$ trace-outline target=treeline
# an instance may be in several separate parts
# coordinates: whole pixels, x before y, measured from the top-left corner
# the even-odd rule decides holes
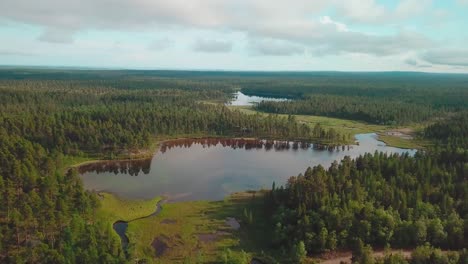
[[[455,112],[467,109],[468,85],[468,75],[456,74],[438,74],[403,72],[365,73],[325,72],[238,72],[178,71],[112,70],[78,70],[56,69],[31,69],[0,69],[0,78],[1,82],[17,82],[7,86],[17,86],[20,81],[37,87],[38,81],[51,87],[50,83],[60,83],[59,87],[66,87],[69,92],[76,88],[85,87],[92,89],[97,87],[131,91],[139,90],[143,93],[157,90],[198,92],[196,99],[226,102],[232,97],[233,90],[241,89],[244,94],[274,97],[284,97],[299,100],[287,103],[270,103],[262,105],[257,109],[267,112],[290,114],[313,114],[360,120],[377,124],[395,125],[424,121],[432,117],[443,116],[448,112]]]
[[[371,99],[388,99],[408,103],[430,106],[436,109],[449,109],[458,110],[467,108],[466,99],[468,95],[468,75],[458,74],[438,74],[405,72],[359,73],[333,72],[313,72],[309,73],[286,73],[269,76],[258,76],[254,78],[238,80],[244,94],[301,99],[314,95],[328,95],[348,97],[363,97]]]
[[[302,245],[308,254],[321,253],[338,249],[353,249],[356,256],[364,254],[372,248],[364,246],[369,245],[375,248],[411,248],[430,245],[436,248],[455,250],[467,249],[468,243],[468,186],[467,175],[468,149],[461,145],[451,147],[443,146],[418,153],[413,157],[406,155],[389,155],[382,153],[366,154],[353,160],[348,157],[326,169],[321,166],[306,169],[305,173],[289,179],[285,186],[279,188],[273,187],[270,193],[266,196],[267,214],[271,219],[272,246],[276,248],[297,248]],[[449,127],[466,119],[456,117],[438,125],[433,125],[426,130],[426,135],[438,135],[439,128],[445,125]],[[450,132],[453,137],[452,142],[457,144],[466,133],[466,129],[462,133]],[[455,262],[443,261],[438,263],[466,263],[467,254],[466,250]],[[430,252],[425,261],[411,263],[435,263],[430,258]],[[354,260],[359,263],[374,263],[358,259]],[[458,131],[457,126],[453,126],[453,131]]]
[[[255,78],[239,81],[243,93],[249,95],[290,98],[294,100],[283,102],[264,102],[257,105],[256,109],[265,112],[274,113],[316,115],[358,120],[376,124],[399,125],[424,121],[439,116],[444,116],[448,112],[456,112],[468,109],[466,101],[468,97],[468,75],[408,73],[340,73],[324,72],[320,73],[282,75],[274,77]]]
[[[209,136],[236,136],[315,140],[333,142],[342,140],[341,136],[334,132],[317,127],[313,129],[290,118],[279,118],[275,116],[247,115],[237,111],[231,111],[223,105],[202,103],[203,100],[223,100],[231,96],[231,90],[215,89],[210,85],[189,89],[193,82],[173,83],[171,89],[151,81],[123,81],[94,79],[90,80],[9,80],[0,80],[0,263],[120,263],[128,261],[112,228],[103,223],[94,215],[100,201],[95,194],[85,191],[76,171],[71,170],[64,176],[64,156],[90,154],[98,156],[105,154],[119,154],[122,150],[147,148],[154,137],[199,134]]]
[[[126,89],[87,84],[62,81],[9,81],[0,83],[0,123],[6,130],[38,143],[47,148],[57,148],[61,152],[67,154],[76,154],[80,151],[94,152],[99,151],[115,152],[122,149],[147,147],[151,139],[156,136],[187,134],[198,134],[218,136],[241,136],[314,140],[338,143],[344,142],[343,137],[334,131],[325,130],[321,128],[313,129],[304,124],[299,124],[294,118],[264,117],[257,115],[247,115],[237,111],[231,111],[223,105],[201,103],[200,100],[218,98],[229,95],[216,90],[139,89]]]
[[[269,101],[262,101],[254,106],[255,109],[263,112],[283,114],[316,115],[363,121],[370,123],[389,125],[399,125],[424,121],[441,114],[441,111],[437,111],[428,106],[403,102],[391,99],[379,99],[363,97],[350,97],[330,95],[312,95],[305,98],[307,99],[277,102]]]

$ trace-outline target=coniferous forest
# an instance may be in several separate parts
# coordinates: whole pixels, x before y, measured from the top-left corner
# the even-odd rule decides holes
[[[412,263],[466,263],[468,255],[466,250],[468,231],[466,227],[468,210],[468,169],[467,165],[468,157],[465,141],[468,136],[466,129],[461,132],[460,127],[466,126],[466,112],[460,115],[431,126],[425,129],[424,134],[437,140],[437,146],[423,152],[419,152],[413,157],[405,155],[388,155],[381,153],[370,153],[353,160],[346,158],[327,169],[320,166],[309,168],[302,174],[290,178],[285,187],[273,188],[267,197],[268,211],[272,220],[271,226],[272,244],[280,248],[292,248],[302,245],[307,252],[321,253],[341,248],[352,249],[358,263],[372,263],[369,259],[369,245],[375,248],[412,248],[420,246],[423,255],[413,259]],[[460,250],[449,257],[435,252],[433,248]],[[388,263],[400,263],[388,259]]]
[[[314,74],[202,72],[152,71],[33,70],[3,70],[0,74],[0,263],[131,263],[112,232],[112,228],[100,221],[95,214],[100,205],[98,194],[85,190],[76,169],[67,169],[69,157],[117,158],[130,151],[137,152],[148,147],[158,138],[197,137],[236,137],[295,140],[334,145],[344,144],[343,136],[333,130],[298,122],[294,115],[319,115],[389,125],[401,125],[425,122],[429,123],[417,136],[432,143],[414,156],[378,153],[369,153],[354,159],[348,158],[334,162],[330,168],[317,166],[289,179],[284,186],[274,184],[264,197],[264,213],[271,221],[264,236],[271,236],[269,248],[292,253],[291,262],[300,261],[302,255],[311,255],[338,250],[352,250],[354,263],[375,263],[369,255],[372,248],[416,249],[411,260],[389,255],[383,263],[468,263],[468,227],[468,82],[466,77],[455,75],[364,75],[321,73]],[[225,105],[240,88],[244,93],[290,98],[283,102],[261,102],[252,108],[265,113],[248,114]]]
[[[24,79],[12,73],[8,76],[2,71],[0,83],[0,190],[2,197],[0,206],[0,262],[15,263],[121,263],[124,259],[119,242],[109,236],[113,230],[95,220],[93,212],[99,204],[95,194],[85,191],[75,170],[70,170],[65,176],[63,167],[65,156],[104,153],[108,157],[118,156],[123,150],[145,148],[156,136],[192,135],[306,139],[342,140],[339,136],[330,139],[327,131],[314,131],[306,125],[297,123],[292,119],[243,114],[237,111],[231,111],[223,105],[202,103],[203,100],[227,100],[232,94],[230,87],[216,82],[180,79],[151,81],[151,75],[142,80],[129,78],[122,74],[98,76],[93,72],[88,74],[79,71],[54,74],[46,73]]]
[[[443,116],[448,112],[466,110],[467,106],[466,101],[467,95],[466,84],[463,75],[458,75],[411,73],[325,73],[309,76],[302,76],[297,80],[284,79],[273,82],[265,80],[246,85],[242,90],[245,94],[254,95],[262,95],[298,99],[282,102],[263,101],[256,106],[257,110],[270,113],[295,114],[327,116],[355,120],[359,120],[374,124],[397,125],[404,125],[426,121],[437,116]]]

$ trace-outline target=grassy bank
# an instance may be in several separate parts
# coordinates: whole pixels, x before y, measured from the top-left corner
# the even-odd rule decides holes
[[[185,261],[198,261],[202,263],[218,263],[222,261],[223,255],[229,248],[234,256],[244,254],[249,257],[262,257],[262,252],[266,251],[265,245],[268,245],[268,240],[265,236],[264,230],[266,222],[261,213],[263,198],[261,192],[246,192],[234,194],[222,201],[201,201],[181,202],[164,204],[162,210],[159,215],[130,222],[126,233],[130,241],[129,250],[131,260],[145,260],[149,263],[177,263]],[[149,200],[123,200],[111,194],[103,193],[101,197],[101,207],[96,214],[110,225],[119,220],[129,220],[148,215],[154,211],[156,203],[160,201],[159,197]],[[241,228],[237,230],[228,225],[226,221],[227,217],[233,217],[240,223]],[[252,213],[253,222],[249,223],[244,216],[244,210]]]
[[[145,263],[223,263],[224,254],[229,250],[232,256],[239,258],[244,255],[249,259],[254,258],[259,259],[268,264],[277,263],[290,263],[288,251],[273,250],[269,247],[271,239],[268,227],[271,223],[265,217],[263,211],[264,191],[257,192],[245,192],[232,194],[223,201],[199,201],[181,202],[164,204],[162,211],[158,215],[133,221],[129,223],[126,235],[130,241],[128,250],[131,264],[141,261]],[[151,214],[154,210],[156,203],[160,201],[159,197],[149,200],[126,200],[120,199],[111,194],[102,193],[101,198],[101,206],[97,214],[111,225],[117,220],[129,220]],[[308,257],[304,263],[342,263],[339,261],[349,261],[351,257],[350,251],[337,251]],[[229,217],[234,217],[240,224],[240,229],[234,229],[225,221]],[[373,257],[382,257],[385,252],[377,248]],[[402,252],[404,256],[409,257],[412,250],[406,250]],[[252,215],[251,219],[245,217],[245,212]],[[389,249],[393,253],[401,251]]]
[[[408,131],[412,135],[421,130],[427,124],[416,124],[406,127],[395,127],[371,124],[363,122],[322,116],[294,115],[297,121],[313,127],[318,123],[324,128],[328,129],[332,128],[339,133],[346,136],[349,140],[346,144],[354,144],[354,135],[362,133],[377,133],[380,139],[388,145],[393,147],[422,149],[429,144],[429,142],[417,139],[408,139],[396,136],[386,134],[385,131],[402,130]],[[118,150],[112,153],[108,153],[104,154],[99,152],[85,153],[80,156],[63,156],[62,166],[64,171],[68,168],[75,167],[89,163],[111,160],[130,160],[151,158],[163,142],[168,140],[188,138],[219,137],[223,137],[218,135],[194,134],[181,134],[171,136],[169,135],[153,138],[148,147],[140,149]],[[227,106],[232,110],[238,110],[246,114],[254,114],[269,115],[269,114],[256,111],[249,106]],[[279,114],[279,116],[288,117],[288,115]]]
[[[142,217],[147,216],[153,213],[156,208],[156,204],[163,198],[157,197],[147,200],[132,200],[122,199],[112,194],[106,193],[100,193],[99,195],[101,203],[101,206],[98,211],[98,216],[111,224],[119,220],[128,221]]]
[[[110,160],[114,161],[137,160],[152,158],[163,142],[169,140],[185,138],[201,138],[207,136],[203,134],[183,134],[181,135],[168,136],[160,137],[155,137],[151,142],[149,146],[143,149],[124,150],[120,150],[116,152],[112,153],[103,153],[97,152],[87,153],[83,153],[79,156],[65,155],[62,159],[61,170],[65,172],[68,168],[76,168],[80,166],[92,163],[110,161]]]
[[[383,141],[390,146],[404,148],[414,148],[419,149],[424,148],[427,142],[411,139],[406,139],[396,136],[384,135],[384,131],[397,130],[402,128],[383,125],[379,125],[371,124],[359,121],[349,120],[322,116],[300,115],[294,115],[297,121],[301,122],[313,127],[318,123],[324,128],[329,129],[333,128],[334,130],[350,139],[348,144],[352,144],[354,141],[354,135],[362,133],[375,133],[379,134],[379,139]],[[270,115],[267,113],[259,112],[254,110],[249,106],[227,106],[233,110],[238,110],[247,114],[253,114]],[[404,127],[413,133],[422,129],[423,125],[419,124],[415,124],[410,126]],[[282,114],[278,115],[287,118],[289,115]]]
[[[400,148],[409,149],[422,149],[425,147],[429,146],[431,143],[426,140],[418,139],[407,139],[396,136],[385,135],[384,133],[378,133],[378,139],[382,141],[387,145]]]

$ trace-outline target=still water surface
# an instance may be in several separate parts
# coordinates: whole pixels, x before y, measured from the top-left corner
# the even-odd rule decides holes
[[[87,165],[80,167],[80,172],[86,188],[91,190],[111,192],[125,198],[136,199],[148,199],[160,195],[168,196],[170,201],[193,200],[218,200],[233,192],[263,188],[270,188],[274,180],[277,186],[285,183],[290,176],[303,173],[308,166],[314,166],[320,164],[327,167],[335,160],[340,160],[345,156],[356,157],[367,152],[380,151],[390,153],[408,153],[413,156],[416,151],[385,146],[383,142],[378,141],[375,134],[360,134],[355,137],[360,144],[333,151],[317,149],[308,144],[298,144],[282,142],[248,141],[244,140],[225,139],[179,140],[168,142],[150,159],[137,161],[113,162],[104,162]]]
[[[239,91],[237,92],[236,92],[233,99],[229,104],[229,105],[238,106],[249,106],[262,101],[285,101],[289,99],[284,98],[276,98],[257,96],[252,96],[246,95]]]

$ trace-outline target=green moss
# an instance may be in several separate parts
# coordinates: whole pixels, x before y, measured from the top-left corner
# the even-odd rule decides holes
[[[158,197],[148,200],[131,200],[121,199],[114,195],[107,193],[100,193],[99,196],[101,205],[98,211],[98,216],[102,218],[107,222],[111,224],[118,220],[129,221],[152,214],[156,208],[156,204],[163,198]]]
[[[234,194],[222,201],[194,201],[162,204],[163,208],[159,215],[130,222],[127,231],[127,235],[130,241],[129,252],[131,259],[145,259],[149,263],[166,263],[181,262],[187,259],[193,260],[197,259],[204,263],[221,262],[222,254],[229,248],[235,256],[244,250],[248,256],[263,256],[265,252],[274,256],[275,252],[268,252],[267,246],[269,238],[265,236],[265,229],[267,221],[260,212],[262,207],[263,199],[261,192],[247,192]],[[103,193],[101,197],[101,206],[97,214],[110,225],[119,220],[129,220],[148,215],[154,212],[154,206],[160,199],[159,197],[149,200],[123,200],[111,194]],[[163,255],[156,257],[156,252],[152,245],[153,241],[158,238],[166,244],[168,248]],[[238,231],[231,229],[226,222],[226,217],[233,217],[241,222],[241,227]],[[253,212],[254,223],[248,225],[242,221],[244,208]],[[198,235],[205,235],[205,240]]]

